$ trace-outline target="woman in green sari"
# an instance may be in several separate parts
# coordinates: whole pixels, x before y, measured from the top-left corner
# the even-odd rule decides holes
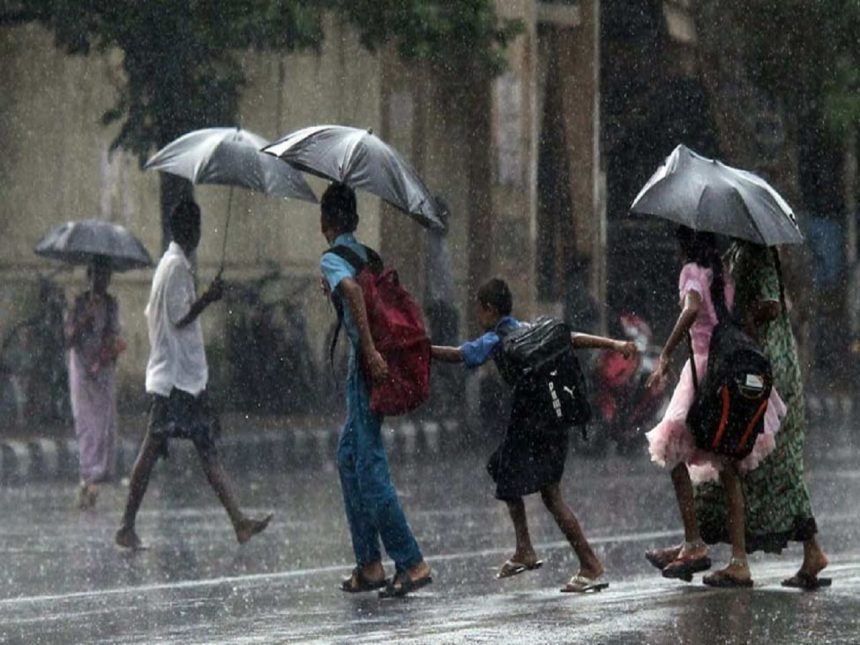
[[[804,558],[798,572],[783,582],[784,586],[814,589],[828,585],[831,581],[818,575],[829,563],[816,538],[817,529],[804,476],[803,451],[806,434],[804,395],[796,342],[785,305],[778,253],[774,250],[747,242],[735,241],[727,253],[728,266],[736,286],[735,312],[750,334],[758,340],[772,364],[775,387],[786,404],[788,411],[776,436],[776,449],[754,470],[746,474],[743,481],[746,504],[746,550],[751,553],[759,550],[778,554],[792,541],[803,542]],[[724,492],[721,484],[708,482],[696,486],[696,512],[702,537],[708,543],[729,542]],[[656,567],[670,559],[677,547],[648,551],[646,556]]]

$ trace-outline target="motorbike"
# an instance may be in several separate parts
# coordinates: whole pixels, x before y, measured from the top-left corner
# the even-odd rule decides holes
[[[653,334],[648,324],[636,314],[624,313],[619,318],[620,326],[624,337],[634,342],[640,354],[636,357],[626,358],[617,352],[602,352],[595,362],[593,374],[594,393],[592,399],[594,405],[595,419],[585,451],[594,454],[605,454],[611,441],[615,443],[618,454],[630,455],[643,448],[642,433],[655,425],[667,402],[665,385],[646,388],[645,383],[656,366],[661,348],[653,344]]]

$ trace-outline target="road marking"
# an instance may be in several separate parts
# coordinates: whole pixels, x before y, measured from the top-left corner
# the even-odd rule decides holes
[[[112,588],[101,590],[19,597],[0,600],[0,607],[5,607],[25,604],[71,600],[159,591],[212,587],[224,584],[247,582],[253,583],[294,578],[348,570],[352,565],[345,562],[340,564],[278,572],[219,577],[201,580],[190,580],[171,583],[156,583],[137,586]],[[594,538],[589,541],[593,544],[624,543],[676,537],[680,535],[680,531],[652,531]],[[429,563],[483,557],[508,553],[510,547],[475,550],[430,556],[426,558]],[[567,541],[554,541],[535,545],[541,549],[570,548]]]
[[[199,580],[190,580],[167,583],[155,583],[136,586],[111,588],[100,590],[18,597],[0,600],[0,608],[11,607],[19,605],[145,593],[149,592],[213,587],[226,584],[248,582],[253,583],[294,578],[336,572],[342,572],[351,568],[353,564],[345,563],[278,572],[219,577]],[[592,544],[616,544],[678,538],[682,532],[675,530],[663,530],[594,537],[588,541]],[[425,559],[431,563],[507,554],[511,551],[509,546],[502,548],[492,548],[429,556]],[[834,523],[839,521],[855,519],[855,514],[851,513],[829,515],[819,519],[824,523]],[[546,549],[569,548],[568,541],[553,541],[536,544],[537,549]],[[827,569],[836,572],[844,567],[835,564]],[[850,564],[851,569],[857,564]]]

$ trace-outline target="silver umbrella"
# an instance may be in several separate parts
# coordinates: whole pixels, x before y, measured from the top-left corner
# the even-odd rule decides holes
[[[279,157],[294,167],[321,177],[346,184],[355,189],[362,189],[374,194],[415,218],[426,227],[445,228],[437,212],[435,200],[415,170],[397,151],[368,130],[336,125],[322,125],[301,129],[264,148],[263,152]]]
[[[316,203],[316,197],[300,172],[259,151],[270,142],[260,136],[247,130],[221,127],[196,130],[179,137],[160,150],[146,163],[145,168],[167,172],[187,179],[196,184],[229,185],[228,210],[222,253],[222,269],[232,208],[232,188],[237,186],[274,196],[294,198]]]
[[[270,142],[255,133],[237,128],[208,128],[190,132],[173,141],[159,151],[146,163],[145,168],[163,171],[185,178],[196,184],[210,184],[242,187],[269,195],[294,198],[316,203],[317,199],[302,174],[258,151]]]
[[[803,238],[792,210],[785,200],[762,178],[750,172],[728,166],[718,161],[698,155],[683,145],[678,145],[640,191],[630,208],[631,212],[661,217],[697,230],[712,232],[768,246],[803,243]]]
[[[102,220],[90,219],[79,222],[68,222],[52,229],[38,242],[34,249],[35,253],[41,256],[63,261],[71,264],[86,265],[99,256],[104,256],[110,259],[113,271],[124,271],[152,266],[151,257],[142,243],[123,226]]]

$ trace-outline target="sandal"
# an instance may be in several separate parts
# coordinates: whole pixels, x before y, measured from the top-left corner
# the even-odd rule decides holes
[[[820,577],[800,571],[791,577],[780,582],[783,587],[796,588],[808,591],[813,591],[832,586],[832,578]]]
[[[704,576],[702,581],[705,585],[718,588],[749,588],[753,587],[753,583],[752,579],[739,579],[735,577],[723,570],[720,570],[708,575]]]
[[[685,556],[681,556],[676,558],[661,570],[663,577],[674,579],[681,579],[687,582],[692,581],[692,574],[710,569],[712,564],[711,559],[707,556],[703,556],[692,558]]]
[[[376,590],[386,586],[389,581],[384,577],[379,580],[372,580],[366,577],[361,567],[356,565],[349,577],[342,580],[340,588],[343,591],[349,593],[358,593]]]
[[[674,546],[672,547],[657,549],[652,549],[645,552],[645,557],[648,562],[658,569],[663,570],[679,556],[682,546]]]
[[[378,596],[380,599],[395,598],[403,597],[412,592],[427,586],[433,582],[432,574],[430,573],[416,580],[412,580],[408,574],[404,572],[398,572],[391,582],[387,583],[384,589],[379,590]]]
[[[608,588],[609,583],[605,581],[602,575],[593,578],[580,574],[573,576],[568,582],[560,591],[564,593],[596,593]]]
[[[511,577],[527,571],[539,569],[543,564],[543,560],[537,560],[533,563],[527,564],[508,559],[502,566],[496,575],[496,579],[501,579]]]

